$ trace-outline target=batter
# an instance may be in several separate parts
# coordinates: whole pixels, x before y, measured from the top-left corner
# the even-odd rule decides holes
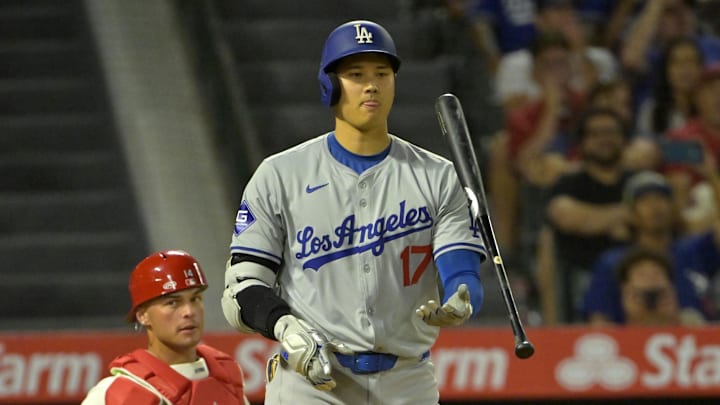
[[[319,71],[321,101],[335,112],[335,129],[263,160],[247,185],[235,220],[222,303],[226,320],[240,332],[257,333],[281,342],[281,352],[269,359],[265,404],[311,403],[348,404],[438,404],[439,395],[429,351],[438,336],[440,327],[461,325],[480,309],[484,295],[479,272],[485,249],[450,161],[389,133],[387,121],[394,100],[396,75],[401,63],[389,32],[375,22],[358,20],[342,24],[330,34],[324,46]]]

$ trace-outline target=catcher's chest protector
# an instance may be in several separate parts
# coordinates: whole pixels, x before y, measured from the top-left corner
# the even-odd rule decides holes
[[[223,353],[204,345],[200,345],[197,349],[199,354],[205,359],[209,370],[209,377],[199,380],[189,380],[155,357],[141,349],[115,359],[110,365],[111,369],[119,369],[138,377],[148,383],[173,405],[242,404],[243,386],[243,380],[242,375],[233,359]],[[158,404],[159,398],[152,392],[129,378],[121,377],[116,379],[107,391],[106,400],[107,405],[121,404]]]

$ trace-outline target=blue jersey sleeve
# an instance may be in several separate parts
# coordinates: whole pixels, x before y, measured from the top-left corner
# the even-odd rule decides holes
[[[460,284],[466,284],[468,288],[473,309],[473,315],[476,315],[482,307],[484,296],[484,292],[479,273],[480,267],[482,260],[482,255],[475,251],[459,249],[451,251],[441,255],[436,259],[436,263],[444,291],[443,304],[456,292]]]

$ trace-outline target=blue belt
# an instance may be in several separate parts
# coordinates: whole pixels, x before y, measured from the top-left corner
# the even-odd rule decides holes
[[[335,352],[335,355],[338,361],[342,366],[350,369],[355,374],[370,374],[388,370],[394,367],[398,359],[398,356],[386,353],[366,352],[358,352],[351,355],[347,355]],[[418,357],[418,361],[422,361],[429,357],[429,350]]]

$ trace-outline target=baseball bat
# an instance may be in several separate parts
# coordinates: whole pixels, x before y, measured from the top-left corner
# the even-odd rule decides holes
[[[467,196],[471,213],[474,219],[479,222],[483,241],[491,256],[509,316],[515,340],[515,354],[518,358],[525,359],[533,355],[534,347],[528,340],[519,316],[503,262],[489,215],[480,169],[461,104],[458,98],[454,94],[447,93],[438,97],[435,104],[435,109],[441,130],[447,141],[456,172]]]

